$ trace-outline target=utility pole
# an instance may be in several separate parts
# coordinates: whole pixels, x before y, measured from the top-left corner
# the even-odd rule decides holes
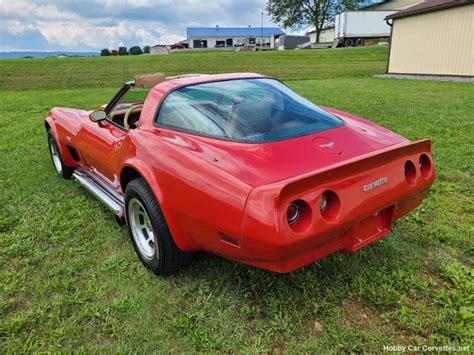
[[[263,41],[263,17],[264,13],[262,11],[261,13],[261,37],[260,46],[262,49]]]

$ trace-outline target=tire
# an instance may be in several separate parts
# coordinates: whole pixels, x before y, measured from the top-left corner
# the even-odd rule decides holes
[[[48,141],[48,145],[50,154],[53,164],[54,169],[59,176],[65,179],[70,179],[74,171],[73,167],[66,166],[64,163],[55,138],[50,128],[47,133]]]
[[[344,42],[344,46],[347,47],[353,47],[354,45],[354,40],[350,38],[346,39]]]
[[[162,212],[152,192],[146,183],[142,178],[138,178],[131,181],[127,186],[125,192],[125,215],[129,234],[136,252],[143,264],[157,275],[169,275],[174,273],[183,267],[189,264],[191,259],[191,254],[180,250],[176,245],[168,228]]]
[[[364,40],[361,38],[357,38],[355,41],[355,46],[358,47],[363,46],[364,44]]]

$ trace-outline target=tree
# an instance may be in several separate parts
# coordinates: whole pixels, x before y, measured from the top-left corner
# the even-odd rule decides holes
[[[130,48],[130,55],[139,55],[143,54],[143,52],[141,48],[142,47],[136,46],[134,46]]]
[[[339,6],[339,11],[347,11],[358,10],[365,6],[366,6],[373,2],[374,1],[360,0],[341,0]]]
[[[119,56],[128,55],[129,55],[129,52],[127,51],[127,47],[122,46],[118,48],[118,52]]]
[[[103,48],[105,49],[101,49],[100,56],[110,56],[111,54],[110,50],[107,48]]]
[[[144,46],[143,49],[143,53],[147,54],[150,53],[150,46],[146,45],[148,46]]]
[[[295,30],[299,30],[310,25],[314,26],[316,33],[316,42],[319,42],[320,34],[323,28],[333,22],[336,14],[347,9],[354,9],[358,8],[363,4],[369,1],[357,0],[268,0],[266,8],[268,14],[272,17],[273,21],[285,28],[289,28]]]

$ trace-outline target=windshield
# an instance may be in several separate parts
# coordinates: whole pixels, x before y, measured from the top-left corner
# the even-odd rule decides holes
[[[282,140],[326,130],[342,125],[342,121],[297,94],[276,79],[245,79],[216,82],[194,85],[177,89],[167,96],[160,108],[157,121],[160,125],[197,134],[224,139],[258,143]]]
[[[125,110],[129,108],[134,105],[143,104],[150,90],[150,89],[139,88],[131,87],[119,100],[112,110],[111,113],[118,111]]]

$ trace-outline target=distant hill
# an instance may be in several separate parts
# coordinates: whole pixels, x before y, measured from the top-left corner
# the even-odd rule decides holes
[[[0,52],[0,59],[11,59],[28,57],[39,58],[55,57],[61,54],[68,56],[68,57],[73,56],[99,56],[100,52],[79,52],[57,51],[46,52],[40,51],[12,51],[10,52]]]

